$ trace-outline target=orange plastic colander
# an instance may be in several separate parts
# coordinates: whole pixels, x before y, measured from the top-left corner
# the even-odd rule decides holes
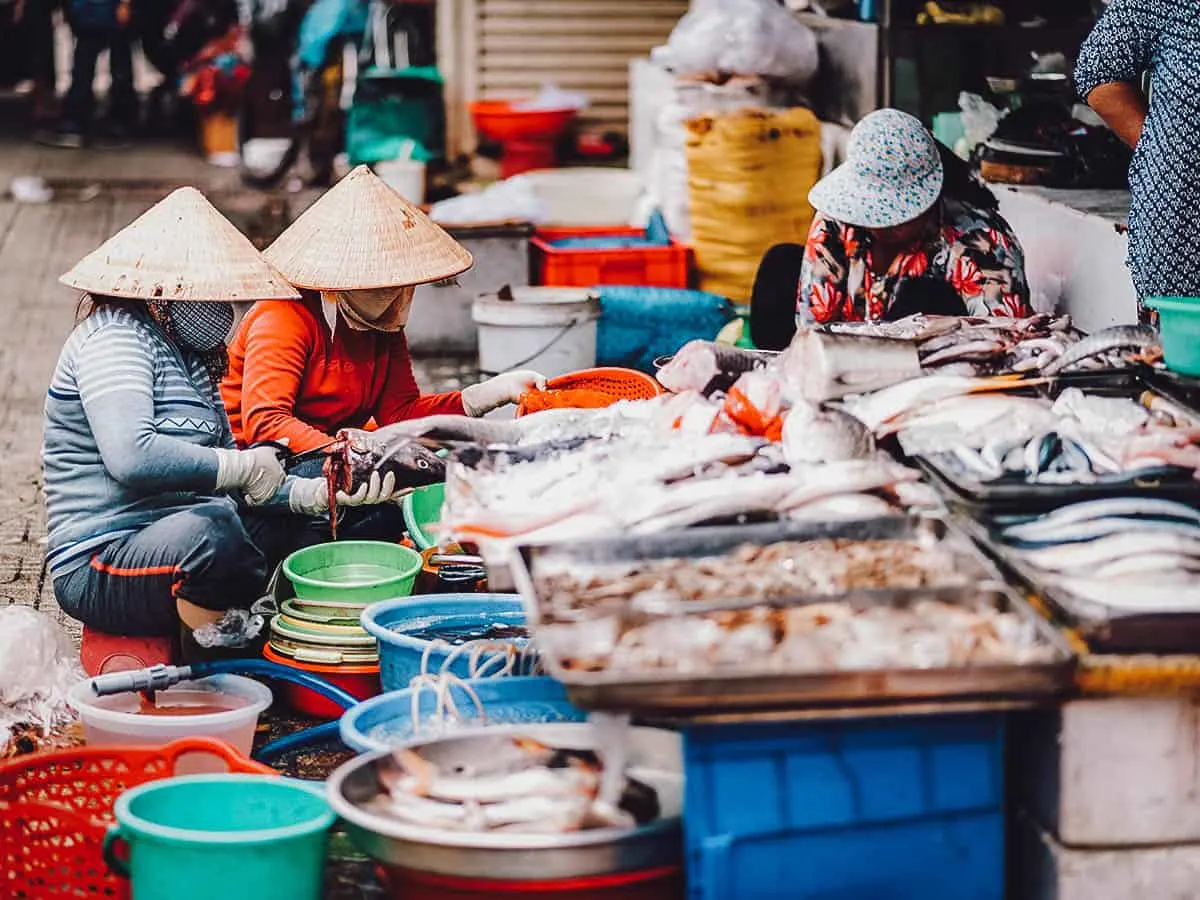
[[[596,367],[560,376],[549,380],[545,391],[533,391],[524,395],[518,405],[517,415],[553,408],[598,408],[611,405],[621,400],[640,400],[651,399],[662,394],[662,388],[653,377],[636,370],[617,367]]]

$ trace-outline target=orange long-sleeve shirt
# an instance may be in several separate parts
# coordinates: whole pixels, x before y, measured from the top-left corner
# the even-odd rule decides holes
[[[365,426],[372,419],[379,425],[437,414],[464,414],[460,392],[422,396],[417,386],[404,332],[388,333],[353,330],[340,321],[333,335],[322,314],[320,296],[306,292],[302,301],[266,301],[257,303],[245,317],[229,349],[229,369],[220,389],[236,441],[243,446],[257,442],[287,439],[291,452],[304,452],[325,445],[340,428]]]

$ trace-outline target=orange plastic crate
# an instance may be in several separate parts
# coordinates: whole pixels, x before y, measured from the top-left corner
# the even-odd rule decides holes
[[[639,236],[645,232],[636,228],[553,228],[540,230],[531,240],[535,275],[538,284],[549,286],[591,287],[601,285],[621,285],[688,288],[691,249],[673,240],[669,246],[619,249],[570,249],[553,247],[552,242],[566,238],[607,236],[618,237]]]

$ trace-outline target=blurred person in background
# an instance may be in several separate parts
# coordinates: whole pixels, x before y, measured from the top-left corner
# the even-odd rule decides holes
[[[65,0],[68,18],[75,37],[71,84],[63,104],[62,119],[52,131],[39,135],[39,141],[53,146],[76,149],[81,148],[94,136],[116,145],[125,144],[133,132],[138,116],[138,101],[134,84],[132,10],[130,0]],[[93,86],[98,60],[107,50],[111,81],[106,118],[103,123],[94,123],[96,102]]]
[[[1140,319],[1148,317],[1141,302],[1155,296],[1200,296],[1200,220],[1195,212],[1200,202],[1200,89],[1200,3],[1195,0],[1113,0],[1080,50],[1075,77],[1078,92],[1128,146],[1135,148],[1129,175],[1132,198],[1129,214],[1129,247],[1127,261],[1138,297]],[[1143,74],[1149,73],[1151,93],[1149,99],[1141,86]]]

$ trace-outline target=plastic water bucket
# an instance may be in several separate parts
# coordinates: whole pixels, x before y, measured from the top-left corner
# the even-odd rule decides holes
[[[250,678],[235,675],[223,674],[193,681],[185,681],[159,694],[168,697],[172,691],[212,691],[216,695],[235,696],[243,703],[240,707],[226,711],[206,714],[159,716],[137,714],[131,711],[137,708],[138,698],[136,694],[96,697],[89,680],[81,682],[71,689],[67,699],[80,714],[86,742],[91,745],[159,745],[185,737],[209,737],[225,740],[244,755],[249,756],[259,715],[272,703],[272,694],[269,688]]]
[[[513,288],[513,300],[501,300],[495,295],[487,295],[476,300],[472,308],[472,318],[478,328],[480,370],[488,374],[526,368],[535,370],[549,378],[593,367],[596,360],[598,325],[600,310],[599,300],[590,289],[541,287],[537,288]]]
[[[210,775],[160,780],[128,791],[117,800],[114,811],[117,821],[105,837],[104,856],[111,870],[130,879],[136,900],[316,900],[320,899],[328,831],[335,818],[319,788],[290,779],[243,775]]]
[[[1146,298],[1145,305],[1160,312],[1160,332],[1165,364],[1171,371],[1187,376],[1200,376],[1200,298],[1168,297]]]
[[[420,555],[409,548],[383,541],[338,541],[311,546],[297,551],[284,560],[282,570],[295,589],[296,596],[303,600],[336,600],[363,605],[380,600],[405,596],[411,592],[416,577],[421,568]]]
[[[417,205],[424,203],[425,191],[426,166],[424,162],[411,159],[395,159],[376,163],[374,167],[376,174],[389,186],[412,204]]]

